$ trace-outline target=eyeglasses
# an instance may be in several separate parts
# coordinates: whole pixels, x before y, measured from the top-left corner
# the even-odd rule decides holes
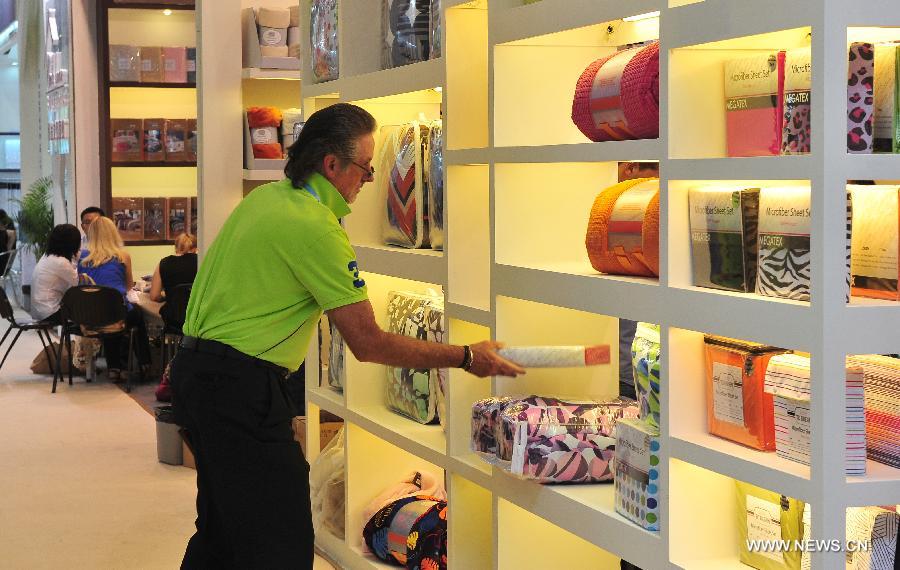
[[[350,161],[350,163],[359,168],[370,178],[374,179],[375,172],[375,168],[371,166],[368,168],[355,162],[356,161]]]

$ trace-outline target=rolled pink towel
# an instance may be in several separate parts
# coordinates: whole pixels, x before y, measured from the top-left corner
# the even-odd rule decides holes
[[[572,121],[589,139],[596,142],[604,141],[659,138],[659,46],[657,41],[645,46],[624,50],[598,60],[586,68],[577,82],[572,109]]]
[[[610,364],[610,345],[596,345],[594,346],[543,346],[509,347],[498,350],[499,355],[526,368],[559,367],[577,367]]]

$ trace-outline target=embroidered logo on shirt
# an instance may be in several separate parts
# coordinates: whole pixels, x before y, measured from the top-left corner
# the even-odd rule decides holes
[[[355,260],[348,263],[348,270],[353,273],[354,280],[353,283],[356,288],[363,288],[366,284],[364,280],[360,278],[358,264]]]

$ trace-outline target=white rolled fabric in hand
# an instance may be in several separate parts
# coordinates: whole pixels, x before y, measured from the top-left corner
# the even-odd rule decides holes
[[[287,45],[290,46],[298,45],[301,43],[300,28],[292,26],[288,28],[287,33]]]
[[[271,8],[259,7],[257,13],[257,22],[260,27],[264,26],[271,28],[288,28],[291,24],[291,11],[287,8]]]
[[[610,345],[596,345],[594,346],[536,346],[508,347],[498,350],[499,355],[524,367],[538,368],[561,367],[577,367],[590,366],[610,363]]]

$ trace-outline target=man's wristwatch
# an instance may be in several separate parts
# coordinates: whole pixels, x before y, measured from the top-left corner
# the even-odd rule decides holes
[[[469,345],[464,345],[464,357],[462,363],[458,367],[465,371],[469,371],[474,361],[474,355]]]

